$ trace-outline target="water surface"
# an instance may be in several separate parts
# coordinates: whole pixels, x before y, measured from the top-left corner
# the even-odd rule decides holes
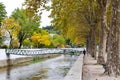
[[[64,76],[66,75],[70,68],[73,64],[77,58],[79,56],[75,56],[65,55],[67,56],[62,55],[62,56],[54,58],[41,62],[28,65],[20,67],[14,68],[15,69],[8,68],[6,71],[0,72],[0,80],[63,80]]]

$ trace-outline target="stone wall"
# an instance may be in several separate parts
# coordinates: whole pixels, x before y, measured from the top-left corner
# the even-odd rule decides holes
[[[15,65],[21,63],[28,62],[34,60],[32,59],[37,57],[42,58],[50,58],[60,55],[58,54],[48,54],[44,55],[41,55],[37,56],[39,55],[32,57],[23,57],[11,59],[11,63],[10,61],[11,65]],[[8,65],[7,62],[6,58],[5,60],[0,60],[0,68],[5,67]]]
[[[26,62],[33,60],[33,57],[25,57],[23,58],[19,58],[11,59],[11,65],[15,65],[19,63]],[[7,64],[7,60],[0,60],[0,69],[1,67],[5,67],[9,64]]]

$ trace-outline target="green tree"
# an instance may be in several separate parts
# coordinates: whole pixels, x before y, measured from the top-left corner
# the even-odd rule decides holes
[[[99,8],[97,4],[96,0],[61,0],[63,1],[59,0],[52,0],[52,12],[50,16],[51,17],[53,18],[52,24],[55,28],[59,29],[62,33],[63,34],[67,37],[73,40],[71,41],[74,42],[79,40],[77,39],[83,39],[83,37],[88,46],[88,53],[89,53],[93,56],[97,55],[96,54],[96,32],[95,34],[99,21]],[[88,43],[86,42],[87,40],[88,42]]]
[[[1,25],[1,23],[3,19],[7,17],[6,15],[7,13],[5,9],[5,7],[3,3],[0,3],[0,27]],[[2,41],[3,43],[2,39],[2,35],[1,28],[0,29],[0,44],[2,45]],[[1,46],[0,46],[0,47],[1,47]]]
[[[55,47],[63,47],[63,44],[64,46],[66,42],[64,37],[56,34],[52,37],[52,43],[54,46]]]
[[[52,34],[60,34],[60,31],[59,30],[55,30],[53,26],[45,26],[47,27],[42,27],[42,29],[47,31],[48,32]]]
[[[7,17],[6,15],[7,13],[5,9],[5,7],[3,3],[0,3],[0,25],[1,27],[1,23],[3,19]]]
[[[29,13],[27,13],[28,15],[33,13],[38,13],[38,11],[41,16],[41,10],[47,6],[45,4],[50,0],[25,0],[25,3],[24,1],[23,6],[27,9],[25,10]],[[33,15],[34,15],[35,14],[33,14]]]
[[[34,17],[33,14],[30,18],[27,14],[26,16],[26,11],[23,9],[17,9],[12,13],[12,17],[14,17],[17,22],[21,25],[21,29],[18,36],[19,41],[20,45],[19,47],[20,49],[22,45],[24,40],[25,40],[25,39],[30,37],[34,31],[39,30],[39,28],[38,28],[40,25],[40,17],[35,15]]]
[[[28,38],[24,40],[23,43],[23,47],[26,48],[30,48],[32,45],[32,43],[29,38]]]

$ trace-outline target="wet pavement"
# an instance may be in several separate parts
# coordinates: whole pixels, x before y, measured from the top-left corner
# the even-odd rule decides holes
[[[65,55],[67,56],[62,55],[62,56],[54,58],[41,62],[28,65],[20,67],[19,67],[12,69],[9,67],[6,71],[0,72],[0,80],[63,80],[64,77],[68,72],[70,68],[76,60],[78,57],[79,56],[75,56]]]

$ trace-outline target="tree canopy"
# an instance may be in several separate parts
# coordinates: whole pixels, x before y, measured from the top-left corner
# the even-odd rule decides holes
[[[0,3],[0,25],[1,27],[1,23],[3,19],[7,17],[6,13],[7,15],[7,13],[5,9],[5,7],[3,3]]]
[[[25,39],[32,35],[33,31],[37,30],[40,25],[40,17],[35,15],[37,17],[30,17],[26,15],[27,12],[23,9],[16,9],[12,14],[12,18],[13,16],[15,20],[21,25],[21,29],[19,33],[18,37],[20,44],[20,48],[22,44]]]

